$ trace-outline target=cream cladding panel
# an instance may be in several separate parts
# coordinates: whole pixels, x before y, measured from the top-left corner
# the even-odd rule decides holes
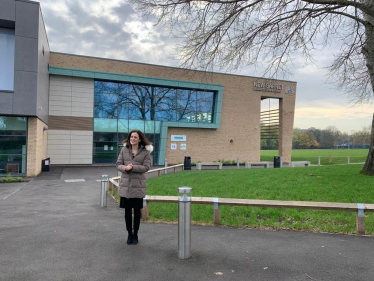
[[[50,77],[50,88],[49,115],[62,116],[93,117],[94,97],[94,79],[52,75]]]
[[[62,130],[48,130],[48,150],[47,154],[51,159],[51,164],[92,164],[93,135],[92,131],[63,130]]]

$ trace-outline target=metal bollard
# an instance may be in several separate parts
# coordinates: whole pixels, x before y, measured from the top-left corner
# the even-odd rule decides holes
[[[318,166],[320,166],[320,158],[322,157],[318,156]]]
[[[101,199],[100,201],[101,207],[106,207],[107,205],[107,198],[108,180],[108,175],[102,175],[101,184]]]
[[[178,187],[178,199],[179,207],[178,212],[179,216],[178,221],[178,255],[179,259],[187,259],[191,257],[191,192],[192,188],[188,187]]]
[[[165,162],[165,168],[167,168],[168,165],[167,160],[166,158],[164,164]],[[164,174],[166,175],[167,174],[167,170],[165,169]]]
[[[237,158],[237,167],[239,170],[240,166],[240,160],[238,156]]]

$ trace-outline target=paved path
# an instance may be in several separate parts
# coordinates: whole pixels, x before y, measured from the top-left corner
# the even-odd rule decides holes
[[[350,280],[374,280],[374,237],[366,237],[330,234],[321,234],[305,232],[273,231],[206,226],[192,226],[192,259],[179,261],[177,251],[177,224],[164,224],[142,223],[139,234],[140,243],[135,246],[126,246],[126,234],[123,213],[109,196],[107,208],[100,208],[100,183],[96,181],[102,174],[117,175],[114,167],[90,167],[88,168],[54,168],[28,183],[0,184],[0,280],[162,280],[306,280]],[[65,183],[64,179],[85,179],[85,182]]]

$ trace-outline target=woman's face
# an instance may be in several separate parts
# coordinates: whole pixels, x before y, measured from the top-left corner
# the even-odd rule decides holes
[[[139,144],[140,140],[138,133],[134,132],[133,132],[130,137],[130,144],[133,145],[137,146]]]

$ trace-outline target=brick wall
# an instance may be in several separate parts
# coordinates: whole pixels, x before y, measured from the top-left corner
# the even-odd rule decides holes
[[[279,153],[285,162],[290,161],[292,146],[292,136],[296,91],[296,82],[284,81],[270,81],[256,77],[192,71],[182,69],[122,61],[52,53],[50,62],[51,66],[57,67],[123,74],[168,79],[216,84],[224,86],[221,122],[220,129],[178,128],[168,128],[167,141],[165,157],[170,164],[183,162],[184,156],[192,156],[192,162],[203,161],[213,161],[221,159],[228,160],[235,160],[239,156],[241,161],[260,161],[260,122],[261,98],[275,98],[280,99],[280,138]],[[254,82],[269,82],[282,84],[283,88],[280,93],[254,90]],[[175,141],[178,145],[178,150],[170,150],[171,138],[174,134],[187,136],[187,150],[180,150],[180,143]],[[288,86],[294,87],[291,94],[285,92]],[[233,142],[229,143],[232,138]]]
[[[42,169],[42,160],[46,158],[47,152],[47,143],[48,131],[43,131],[43,127],[49,128],[46,124],[39,119],[35,117],[28,117],[28,125],[27,148],[27,177],[35,177],[41,173]]]

